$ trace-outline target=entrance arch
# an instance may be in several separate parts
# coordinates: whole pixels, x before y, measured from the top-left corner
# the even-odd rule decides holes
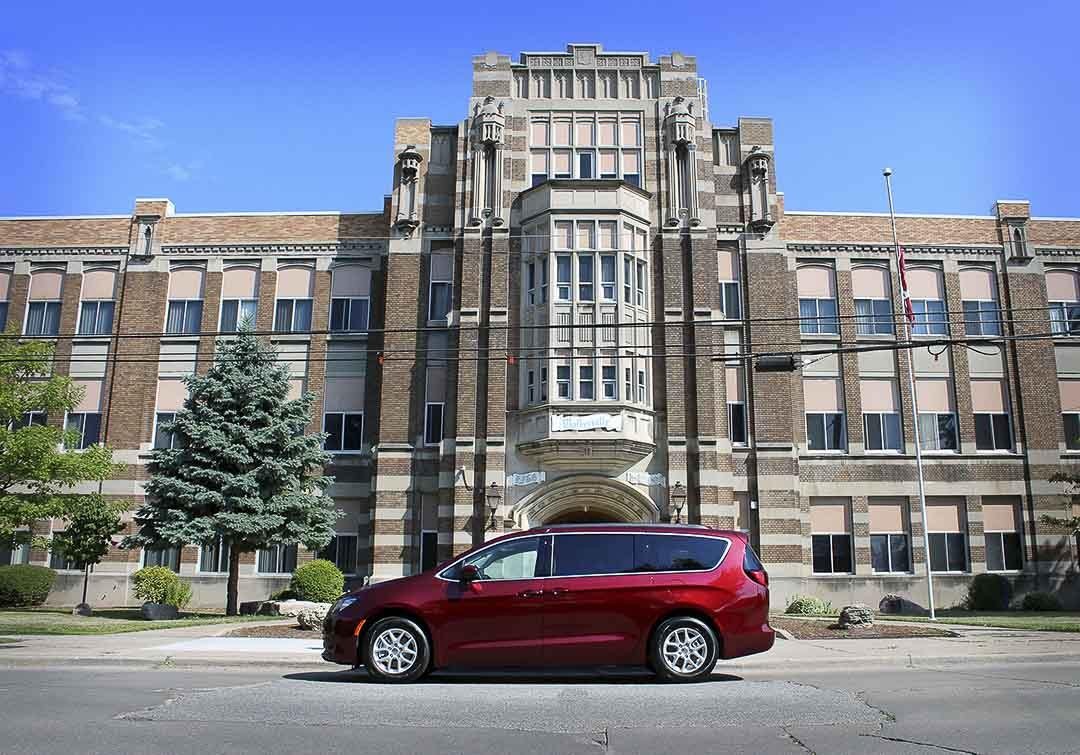
[[[597,522],[655,522],[659,520],[659,508],[651,499],[632,487],[618,480],[594,475],[581,474],[563,477],[548,483],[519,502],[513,512],[515,523],[522,529],[550,524]]]

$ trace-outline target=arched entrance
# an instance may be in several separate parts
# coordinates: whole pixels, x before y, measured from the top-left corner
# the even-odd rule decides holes
[[[634,488],[618,480],[592,475],[570,475],[548,483],[522,500],[514,509],[513,516],[518,527],[525,528],[554,524],[612,522],[654,522],[659,520],[659,509],[653,501]]]

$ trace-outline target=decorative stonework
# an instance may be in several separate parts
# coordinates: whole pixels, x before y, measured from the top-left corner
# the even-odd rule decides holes
[[[753,231],[760,233],[766,233],[773,227],[775,220],[772,215],[769,203],[769,189],[771,165],[771,157],[755,145],[744,162],[746,179],[750,200],[751,215],[750,226]]]
[[[503,226],[503,149],[505,122],[502,102],[497,102],[493,96],[487,96],[482,103],[475,104],[472,128],[472,181],[470,225],[478,226],[488,219],[493,226]]]
[[[695,226],[700,224],[697,183],[696,117],[693,112],[694,102],[678,95],[665,105],[664,129],[665,133],[665,159],[667,167],[668,198],[665,225],[670,226],[688,225]]]
[[[418,217],[419,210],[418,201],[420,167],[423,157],[416,149],[414,145],[408,145],[398,156],[398,163],[400,178],[398,189],[397,214],[395,221],[395,228],[406,238],[410,238],[415,230],[420,224]]]

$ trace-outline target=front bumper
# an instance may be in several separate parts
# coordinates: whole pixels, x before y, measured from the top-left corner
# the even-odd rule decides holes
[[[323,644],[322,659],[328,662],[352,666],[358,665],[358,638],[363,625],[363,620],[345,618],[328,614],[323,626]]]

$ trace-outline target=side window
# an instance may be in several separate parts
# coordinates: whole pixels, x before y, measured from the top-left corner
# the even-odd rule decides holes
[[[635,571],[682,571],[711,570],[719,564],[729,546],[728,542],[719,538],[672,535],[636,535],[635,540]]]
[[[478,569],[483,580],[512,580],[533,578],[536,574],[541,538],[531,537],[511,540],[498,544],[474,554],[460,562],[442,574],[449,579],[455,579],[461,566],[474,564]]]
[[[553,576],[597,575],[634,572],[634,534],[606,534],[593,534],[557,535],[554,539],[554,547]]]

